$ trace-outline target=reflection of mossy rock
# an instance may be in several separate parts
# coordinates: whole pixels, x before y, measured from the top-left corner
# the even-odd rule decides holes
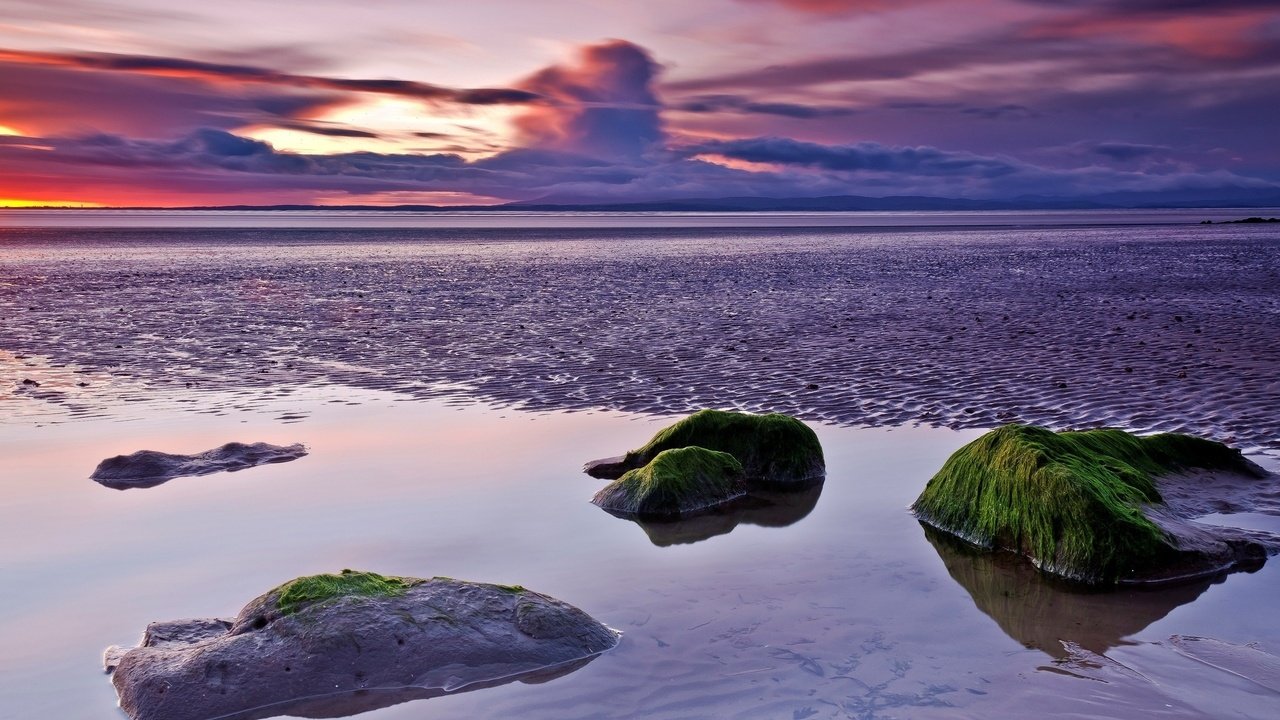
[[[1164,506],[1156,484],[1159,477],[1194,468],[1257,477],[1266,473],[1237,452],[1219,443],[1172,433],[1142,438],[1116,429],[1058,433],[1035,427],[1008,424],[957,450],[928,484],[912,507],[922,521],[979,545],[1012,550],[1027,556],[1046,572],[1089,583],[1177,579],[1225,570],[1243,560],[1258,560],[1262,547],[1207,527],[1193,526]]]
[[[1024,646],[1040,650],[1055,658],[1066,658],[1069,654],[1062,643],[1072,643],[1101,655],[1165,616],[1177,607],[1194,601],[1214,582],[1210,578],[1170,587],[1150,588],[1126,587],[1104,592],[1070,583],[1039,572],[1022,558],[1006,552],[985,552],[924,524],[925,536],[938,553],[951,577],[968,592],[977,608],[992,618],[1008,636]]]
[[[760,415],[707,409],[695,413],[660,431],[644,446],[618,458],[587,464],[586,471],[592,476],[607,479],[618,478],[627,471],[643,467],[665,450],[695,446],[729,454],[741,462],[748,485],[771,487],[805,485],[821,480],[825,473],[825,464],[820,443],[814,431],[795,418],[779,414]]]
[[[699,447],[683,447],[662,451],[643,467],[630,470],[601,490],[592,500],[596,505],[615,514],[630,517],[675,517],[700,511],[723,504],[745,495],[746,489],[743,480],[743,467],[732,455]]]
[[[107,651],[107,663],[123,709],[134,720],[205,720],[216,717],[243,720],[284,715],[330,717],[401,701],[528,679],[535,682],[578,665],[617,644],[617,635],[575,607],[520,587],[472,583],[443,578],[424,580],[345,571],[340,575],[324,575],[294,580],[249,602],[234,620],[194,620],[151,624],[139,648]],[[364,697],[368,690],[377,690],[376,697]]]
[[[655,546],[664,547],[681,544],[691,544],[729,533],[742,524],[770,527],[785,527],[800,521],[814,509],[824,486],[820,483],[796,490],[782,491],[754,491],[743,497],[692,517],[668,518],[633,518]]]

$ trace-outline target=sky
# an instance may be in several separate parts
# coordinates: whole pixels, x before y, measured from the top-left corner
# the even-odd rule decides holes
[[[0,206],[63,204],[142,206],[313,204],[491,204],[515,201],[620,202],[739,196],[918,195],[967,198],[1084,197],[1117,192],[1179,193],[1280,187],[1280,0],[704,0],[590,1],[276,0],[176,3],[171,0],[0,0]]]

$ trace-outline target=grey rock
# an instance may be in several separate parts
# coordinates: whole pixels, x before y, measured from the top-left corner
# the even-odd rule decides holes
[[[301,444],[278,446],[260,442],[251,444],[232,442],[215,449],[192,455],[182,455],[146,450],[102,460],[90,478],[105,486],[117,489],[144,488],[153,487],[178,477],[199,476],[220,472],[233,472],[264,464],[287,462],[306,456],[307,448]]]
[[[424,580],[403,578],[405,589],[396,595],[345,595],[303,605],[290,615],[280,609],[281,587],[249,602],[233,620],[192,620],[149,625],[141,646],[106,660],[122,708],[134,720],[249,720],[286,714],[307,717],[335,717],[407,701],[516,681],[539,682],[571,671],[616,645],[619,635],[567,603],[524,589],[439,578]]]
[[[631,468],[626,455],[617,456],[590,461],[584,464],[583,471],[590,476],[598,478],[615,479],[619,477]]]

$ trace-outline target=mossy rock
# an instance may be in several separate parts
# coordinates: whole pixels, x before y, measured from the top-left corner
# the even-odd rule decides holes
[[[662,451],[643,467],[630,470],[596,494],[592,502],[611,513],[627,517],[678,517],[725,504],[746,494],[743,465],[730,454],[698,447],[682,447]]]
[[[921,521],[983,547],[1010,550],[1027,556],[1045,572],[1094,585],[1198,575],[1231,567],[1240,556],[1256,557],[1259,548],[1235,539],[1207,537],[1208,528],[1191,526],[1164,506],[1157,484],[1159,478],[1195,468],[1255,477],[1266,474],[1237,451],[1216,442],[1176,433],[1141,437],[1113,429],[1060,432],[1024,425],[1007,425],[984,435],[955,452],[931,480],[912,507]]]
[[[812,485],[825,477],[825,464],[821,446],[814,431],[797,419],[781,414],[753,414],[706,409],[695,413],[660,431],[645,445],[621,457],[589,463],[584,470],[591,476],[606,479],[618,479],[626,472],[644,467],[664,451],[688,447],[699,447],[732,455],[741,464],[748,487],[770,488]]]
[[[305,577],[281,585],[248,602],[234,619],[188,619],[149,624],[140,647],[107,649],[103,660],[118,694],[120,706],[132,720],[207,720],[211,718],[342,717],[412,699],[423,699],[518,681],[539,682],[573,671],[618,644],[618,634],[571,605],[519,586],[469,582],[445,578],[418,579],[350,571]]]

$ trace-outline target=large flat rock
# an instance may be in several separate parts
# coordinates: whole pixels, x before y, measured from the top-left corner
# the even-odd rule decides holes
[[[192,720],[265,718],[285,714],[320,717],[348,714],[403,701],[522,680],[534,682],[572,670],[616,645],[619,635],[577,608],[550,597],[521,588],[446,579],[390,578],[346,571],[341,575],[301,579],[271,591],[248,603],[234,619],[177,621],[150,625],[139,648],[107,650],[106,661],[123,710],[134,720]],[[296,592],[296,584],[320,578],[350,589],[322,597]],[[373,585],[346,584],[351,579],[372,578]]]

